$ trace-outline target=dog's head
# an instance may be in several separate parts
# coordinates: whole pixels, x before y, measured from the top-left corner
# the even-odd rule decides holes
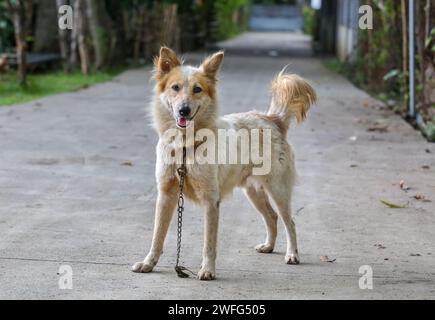
[[[216,87],[218,72],[224,57],[224,52],[218,52],[209,57],[198,67],[183,65],[183,61],[177,57],[176,53],[167,47],[161,47],[160,54],[154,61],[155,67],[155,78],[157,82],[156,90],[159,99],[161,103],[159,107],[164,108],[169,112],[178,128],[187,128],[193,121],[197,122],[201,121],[214,120],[216,113]]]

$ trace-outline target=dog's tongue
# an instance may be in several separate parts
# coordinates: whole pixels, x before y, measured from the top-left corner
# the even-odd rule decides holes
[[[181,117],[177,119],[178,125],[182,127],[186,127],[187,125],[187,119],[183,117]]]

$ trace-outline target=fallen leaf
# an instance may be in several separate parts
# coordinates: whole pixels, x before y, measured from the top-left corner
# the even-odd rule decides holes
[[[133,166],[133,162],[131,161],[125,161],[121,163],[121,165],[126,166]]]
[[[326,255],[322,255],[324,256],[320,256],[320,261],[325,262],[327,262],[332,263],[336,261],[336,259],[331,259]]]
[[[367,129],[368,132],[377,132],[384,133],[388,131],[388,126],[372,126]]]
[[[411,253],[410,256],[419,257],[422,255],[418,253]]]
[[[406,186],[404,180],[401,180],[399,183],[400,188],[405,191],[407,191],[411,189],[410,187]]]
[[[427,170],[431,169],[430,168],[430,166],[428,165],[424,165],[420,168]]]
[[[355,164],[351,164],[350,166],[351,168],[355,168],[359,166]]]
[[[421,194],[416,194],[415,196],[414,194],[414,199],[425,202],[431,202],[430,200],[426,198],[427,197]]]
[[[375,244],[374,246],[378,248],[379,249],[386,249],[386,247],[384,245],[380,244]]]
[[[385,200],[380,200],[382,203],[390,208],[398,209],[403,208],[407,207],[405,206],[407,205],[398,205]]]

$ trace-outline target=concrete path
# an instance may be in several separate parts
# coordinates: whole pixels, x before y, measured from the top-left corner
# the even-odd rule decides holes
[[[413,199],[419,193],[435,202],[435,145],[428,143],[404,121],[341,77],[327,70],[318,59],[311,58],[237,56],[229,47],[224,65],[220,91],[222,113],[268,109],[268,84],[274,74],[289,62],[292,70],[311,80],[318,91],[320,102],[310,113],[307,122],[291,130],[288,136],[296,151],[299,180],[293,203],[299,239],[302,265],[294,266],[284,264],[285,241],[280,223],[276,253],[267,255],[256,253],[253,247],[263,240],[265,231],[260,217],[239,192],[222,205],[217,281],[211,282],[177,278],[173,271],[176,229],[173,223],[162,259],[153,274],[133,274],[129,269],[132,263],[143,258],[150,245],[155,201],[154,164],[156,136],[145,116],[152,89],[149,68],[126,72],[113,81],[73,93],[62,94],[19,106],[0,108],[0,298],[63,299],[218,299],[340,299],[435,298],[435,203]],[[202,213],[191,204],[187,204],[184,223],[183,262],[196,271],[201,261],[202,233]],[[73,269],[73,290],[59,290],[59,268],[67,264]],[[361,265],[369,265],[373,270],[373,290],[361,290],[358,285]],[[403,209],[391,209],[380,203],[382,199],[407,206]],[[202,54],[187,55],[188,62],[198,62]],[[411,189],[406,192],[398,185],[402,179]],[[335,262],[322,262],[319,257],[325,255]]]

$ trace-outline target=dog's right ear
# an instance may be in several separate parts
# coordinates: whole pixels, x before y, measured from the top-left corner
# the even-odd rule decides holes
[[[182,64],[181,62],[174,51],[167,47],[161,47],[159,57],[154,58],[155,71],[155,75],[157,80],[160,80],[174,68],[179,66]]]

